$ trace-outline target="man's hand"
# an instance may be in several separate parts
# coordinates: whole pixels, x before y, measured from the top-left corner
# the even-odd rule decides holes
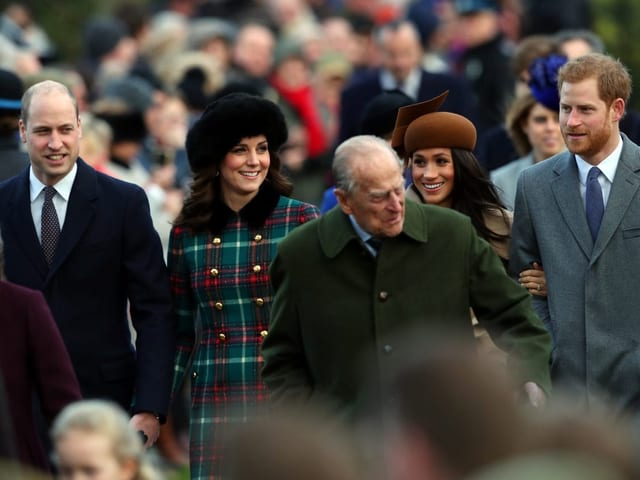
[[[526,382],[523,386],[523,391],[525,396],[531,405],[536,408],[543,407],[545,406],[547,399],[546,394],[540,386],[533,382]]]
[[[130,424],[135,430],[144,432],[147,438],[144,446],[149,449],[158,439],[160,431],[160,423],[154,414],[147,412],[141,412],[134,415],[130,420]]]

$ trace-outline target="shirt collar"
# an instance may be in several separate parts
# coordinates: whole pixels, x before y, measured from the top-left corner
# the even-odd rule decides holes
[[[72,168],[67,175],[66,175],[54,185],[56,191],[65,201],[69,201],[70,194],[77,172],[77,165],[75,162]],[[45,186],[35,175],[33,171],[33,166],[30,166],[29,178],[30,184],[30,200],[33,202],[37,196],[41,193]]]
[[[349,219],[356,233],[361,240],[366,243],[373,235],[363,229],[358,223],[353,215],[348,215]]]
[[[420,85],[421,73],[420,68],[414,68],[405,81],[401,91],[415,100],[417,99]],[[383,90],[394,90],[398,89],[397,81],[389,71],[382,69],[380,75],[380,83]]]
[[[616,147],[611,154],[598,164],[597,166],[608,181],[609,183],[613,183],[623,144],[621,137],[619,137],[619,141]],[[579,180],[582,185],[586,185],[587,176],[589,171],[593,166],[585,161],[585,160],[578,155],[575,155],[577,165],[579,173]]]

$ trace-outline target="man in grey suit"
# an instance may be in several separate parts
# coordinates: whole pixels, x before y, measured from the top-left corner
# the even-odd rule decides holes
[[[619,131],[619,125],[631,92],[631,79],[627,70],[620,62],[602,54],[591,54],[571,60],[560,69],[558,77],[561,128],[568,151],[559,154],[524,171],[519,179],[516,196],[511,246],[510,265],[516,275],[534,262],[540,263],[544,269],[547,286],[540,278],[520,275],[519,280],[526,287],[547,288],[547,297],[534,297],[535,308],[551,332],[554,342],[551,371],[555,386],[569,387],[588,404],[597,399],[609,402],[617,410],[640,415],[640,296],[638,286],[640,269],[640,148]]]

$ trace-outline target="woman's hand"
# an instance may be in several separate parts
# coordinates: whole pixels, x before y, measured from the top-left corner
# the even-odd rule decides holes
[[[532,269],[523,270],[519,275],[519,283],[529,291],[533,295],[544,297],[547,297],[547,286],[544,271],[541,265],[536,262],[532,262]]]

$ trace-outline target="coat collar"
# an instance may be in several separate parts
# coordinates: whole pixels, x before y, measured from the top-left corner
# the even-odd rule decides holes
[[[97,197],[97,173],[78,157],[77,164],[78,168],[68,203],[65,221],[61,231],[58,246],[51,267],[47,267],[33,223],[31,219],[30,200],[29,169],[25,169],[15,180],[15,187],[10,200],[10,212],[8,217],[11,227],[18,239],[19,244],[25,249],[25,254],[35,265],[46,281],[43,288],[73,249],[79,240],[95,214],[95,201]]]
[[[623,146],[599,234],[594,245],[589,232],[584,211],[584,204],[581,197],[578,183],[578,173],[574,155],[568,152],[563,153],[554,166],[554,172],[556,176],[551,185],[557,203],[565,221],[586,256],[594,262],[602,252],[612,237],[622,220],[630,203],[635,196],[640,186],[640,149],[625,134],[621,134],[623,139]]]
[[[319,220],[318,227],[320,244],[325,255],[329,258],[334,258],[352,241],[360,241],[348,217],[338,206],[334,208],[322,216]],[[428,239],[428,206],[422,206],[412,201],[405,201],[405,218],[402,232],[399,236],[405,236],[417,242],[427,243]]]
[[[238,215],[248,223],[251,229],[260,228],[265,224],[267,218],[274,210],[280,198],[280,194],[268,182],[264,182],[259,191],[253,199],[238,212]],[[215,198],[213,206],[213,211],[210,223],[212,233],[220,233],[225,227],[229,221],[236,213],[223,203],[220,198]]]

